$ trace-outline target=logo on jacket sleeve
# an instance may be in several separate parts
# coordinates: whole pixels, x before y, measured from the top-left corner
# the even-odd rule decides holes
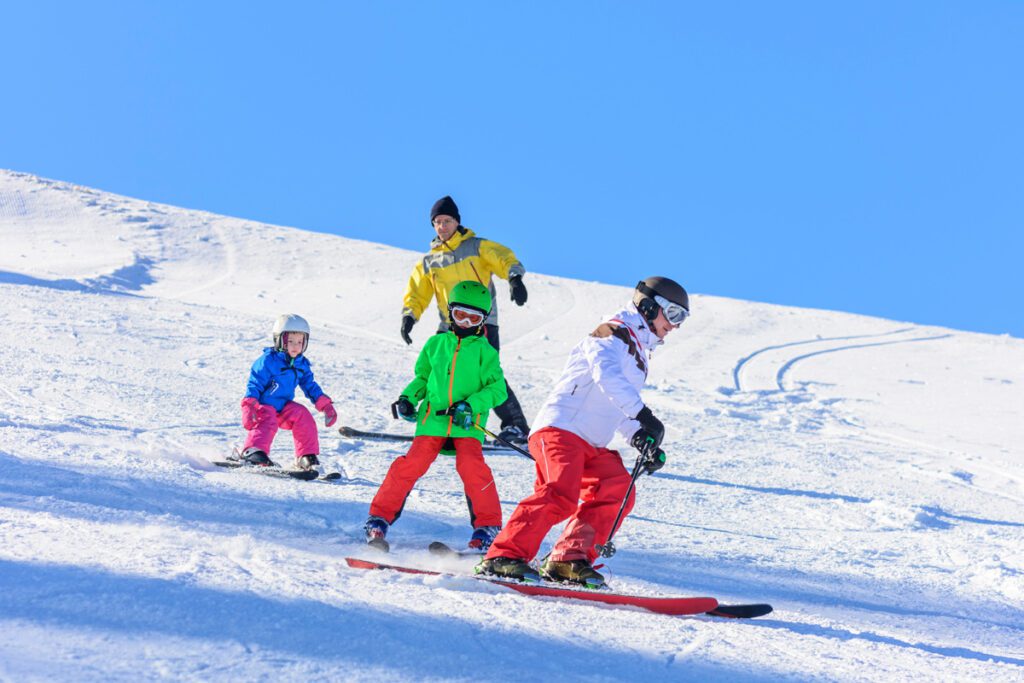
[[[626,345],[628,352],[634,359],[638,368],[643,372],[645,379],[647,375],[647,363],[639,349],[636,342],[627,326],[623,325],[617,325],[610,323],[603,323],[595,329],[591,336],[601,338],[613,337],[621,341]]]
[[[629,354],[635,359],[637,366],[643,373],[646,379],[647,371],[647,365],[634,340],[628,329],[624,326],[617,326],[611,335],[622,341],[626,344]]]

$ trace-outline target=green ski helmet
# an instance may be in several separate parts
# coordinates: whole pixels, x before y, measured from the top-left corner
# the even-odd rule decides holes
[[[487,287],[476,281],[462,281],[455,285],[449,293],[448,312],[448,322],[452,330],[459,336],[466,336],[480,334],[483,330],[484,323],[491,309],[492,303],[491,295]],[[469,327],[463,327],[455,323],[452,310],[455,307],[470,309],[481,314],[481,319],[479,324]]]

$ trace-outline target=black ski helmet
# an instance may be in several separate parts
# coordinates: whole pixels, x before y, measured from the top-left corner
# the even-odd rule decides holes
[[[633,302],[650,325],[656,319],[661,307],[653,298],[659,296],[682,307],[689,313],[690,308],[688,295],[685,289],[675,281],[666,277],[658,276],[653,276],[641,280],[636,286],[633,297]]]

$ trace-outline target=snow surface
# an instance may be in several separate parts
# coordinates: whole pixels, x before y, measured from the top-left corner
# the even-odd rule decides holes
[[[417,325],[411,349],[397,335],[401,294],[416,253],[381,245],[155,204],[13,172],[0,171],[0,611],[0,681],[232,680],[464,681],[763,680],[1024,680],[1024,340],[827,312],[694,295],[693,316],[655,355],[644,399],[669,426],[665,470],[640,481],[637,507],[616,540],[620,551],[606,566],[615,587],[633,592],[714,596],[725,602],[771,602],[776,612],[753,621],[663,617],[635,611],[527,597],[466,578],[415,576],[347,569],[343,557],[369,554],[359,541],[369,502],[399,445],[346,440],[321,427],[324,469],[346,475],[339,484],[293,482],[213,467],[242,437],[238,408],[249,366],[269,340],[269,327],[278,312],[299,312],[314,328],[308,354],[343,423],[366,429],[409,430],[391,419],[388,406],[410,375],[417,349],[433,330],[432,317]],[[529,416],[535,413],[574,343],[629,297],[625,288],[529,273],[529,304],[514,308],[501,282],[503,365]],[[461,545],[469,536],[466,508],[451,459],[441,458],[417,486],[392,534],[394,561],[437,568],[423,550],[432,539]],[[519,456],[491,455],[506,515],[533,486],[533,465]],[[274,453],[287,463],[291,438],[282,431]]]

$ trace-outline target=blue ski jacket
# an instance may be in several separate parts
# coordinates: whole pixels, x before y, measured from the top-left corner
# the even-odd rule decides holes
[[[314,404],[324,393],[314,378],[311,365],[303,354],[291,359],[286,352],[269,347],[264,349],[263,354],[252,364],[245,397],[254,397],[262,404],[272,405],[279,413],[286,404],[294,399],[296,388],[301,388],[305,396]]]

